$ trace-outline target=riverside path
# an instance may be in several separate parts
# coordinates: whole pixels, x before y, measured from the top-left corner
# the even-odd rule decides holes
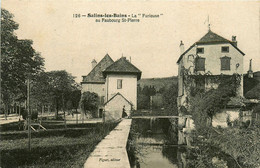
[[[132,121],[132,119],[123,119],[117,126],[114,130],[113,130],[98,144],[94,150],[90,155],[86,161],[84,165],[84,168],[130,168],[130,164],[128,158],[126,147]]]

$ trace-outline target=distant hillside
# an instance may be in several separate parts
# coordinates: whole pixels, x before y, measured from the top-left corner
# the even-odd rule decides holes
[[[162,88],[165,87],[167,88],[168,87],[172,84],[177,84],[178,81],[176,80],[179,79],[175,76],[171,77],[159,78],[144,78],[139,80],[138,83],[142,89],[145,86],[154,86],[157,91]]]

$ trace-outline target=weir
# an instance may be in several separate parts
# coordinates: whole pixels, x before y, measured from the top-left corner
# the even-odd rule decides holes
[[[126,148],[127,143],[132,121],[132,119],[123,119],[114,130],[113,130],[99,143],[86,161],[84,165],[84,168],[130,168],[130,165],[127,153]]]

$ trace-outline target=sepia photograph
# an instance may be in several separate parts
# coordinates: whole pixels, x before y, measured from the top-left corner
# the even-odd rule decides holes
[[[1,48],[0,151],[0,168],[28,167],[33,168],[238,168],[260,168],[260,1],[223,0],[219,1],[189,0],[185,1],[177,0],[142,0],[111,0],[107,1],[93,0],[1,0]]]

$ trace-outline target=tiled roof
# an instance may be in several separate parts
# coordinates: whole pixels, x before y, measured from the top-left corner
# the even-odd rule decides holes
[[[200,40],[195,43],[197,44],[201,44],[214,43],[218,43],[220,42],[223,43],[221,42],[228,43],[232,42],[218,35],[210,30],[209,29],[208,33],[203,36]]]
[[[182,54],[181,55],[177,61],[177,63],[179,63],[183,56],[191,49],[195,46],[199,44],[214,44],[229,43],[243,55],[246,55],[234,44],[235,43],[222,37],[215,33],[210,30],[209,29],[208,33],[203,36],[200,40],[196,42],[191,46]]]
[[[106,76],[108,74],[114,73],[119,74],[136,74],[139,81],[140,77],[141,79],[141,74],[142,72],[136,67],[131,63],[124,57],[122,57],[116,61],[111,65],[108,67],[103,71],[103,75]]]
[[[105,83],[105,80],[102,74],[102,70],[103,71],[109,66],[114,63],[114,62],[111,57],[107,54],[106,54],[102,60],[93,68],[87,76],[83,76],[83,80],[82,83]]]

